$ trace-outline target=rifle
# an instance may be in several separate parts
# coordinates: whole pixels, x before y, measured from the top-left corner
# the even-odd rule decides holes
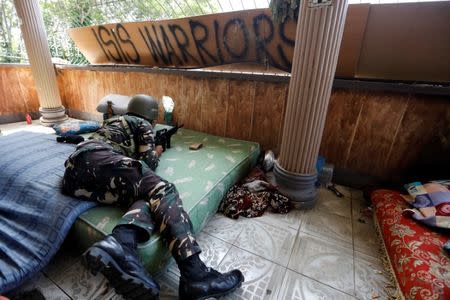
[[[155,140],[155,145],[161,145],[163,148],[164,152],[167,148],[171,148],[171,139],[172,135],[176,133],[178,129],[184,126],[184,124],[179,125],[181,126],[176,125],[170,129],[163,129],[156,131]]]

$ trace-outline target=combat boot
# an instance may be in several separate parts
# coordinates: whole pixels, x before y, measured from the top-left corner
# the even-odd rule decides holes
[[[239,288],[244,281],[244,277],[240,270],[235,270],[225,273],[221,273],[211,268],[206,267],[197,254],[183,261],[178,263],[181,275],[179,286],[179,298],[182,300],[202,300],[214,297],[217,298],[230,293]]]
[[[126,299],[159,299],[159,286],[150,276],[145,269],[138,257],[137,253],[122,245],[118,242],[114,236],[110,235],[103,240],[96,243],[83,254],[86,265],[94,276],[100,271],[115,289],[117,293],[122,295]]]

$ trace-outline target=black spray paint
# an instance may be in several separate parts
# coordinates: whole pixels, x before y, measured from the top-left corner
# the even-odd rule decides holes
[[[278,32],[275,32],[274,25],[270,17],[263,13],[253,17],[250,29],[246,24],[244,19],[234,18],[227,21],[222,28],[217,20],[213,21],[212,33],[207,25],[197,20],[189,19],[189,33],[178,24],[158,25],[145,25],[138,28],[139,34],[148,49],[137,49],[129,33],[121,23],[110,29],[104,26],[97,26],[92,32],[108,61],[115,63],[128,63],[139,64],[144,51],[148,51],[156,63],[169,66],[180,66],[187,65],[194,66],[223,64],[228,62],[251,61],[251,37],[255,38],[255,47],[256,61],[274,66],[289,71],[291,67],[291,62],[284,52],[284,47],[294,48],[295,41],[285,35],[286,24],[282,23],[278,28]],[[274,40],[275,34],[279,35],[281,43],[276,46],[276,53],[270,53],[266,46]],[[237,49],[229,44],[231,38],[236,39],[237,35],[242,42]],[[216,49],[210,49],[205,46],[212,38]],[[188,50],[191,44],[195,45],[196,53],[192,53]],[[225,61],[224,55],[231,57],[232,61]],[[125,52],[124,48],[131,50]]]

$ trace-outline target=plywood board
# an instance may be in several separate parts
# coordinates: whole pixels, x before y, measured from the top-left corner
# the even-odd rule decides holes
[[[369,14],[370,4],[358,4],[356,5],[349,5],[343,36],[341,44],[336,72],[336,77],[344,77],[351,78],[355,77],[360,55],[361,48],[363,43],[367,20]]]
[[[7,68],[2,70],[0,74],[0,82],[1,86],[0,87],[4,94],[1,100],[2,111],[10,113],[11,112],[15,112],[16,108],[20,113],[26,110],[24,103],[21,98],[21,92],[19,86],[19,79],[17,75],[17,71],[12,68]]]
[[[255,98],[255,93],[256,81],[243,81],[231,80],[229,87],[229,100],[226,126],[226,136],[234,138],[248,140],[251,138],[251,132],[253,121],[253,117]]]
[[[321,146],[319,153],[327,158],[329,162],[337,163],[342,167],[346,166],[351,146],[353,142],[358,124],[359,117],[362,109],[363,103],[368,100],[368,95],[364,92],[348,90],[334,90],[331,96],[327,114],[327,117],[323,134]]]
[[[185,100],[188,104],[185,115],[185,124],[186,128],[188,128],[201,131],[203,129],[202,114],[202,103],[204,91],[204,81],[207,79],[199,79],[187,77],[184,77],[182,83],[182,94]]]
[[[204,131],[221,136],[225,136],[228,109],[229,89],[229,80],[212,79],[208,80],[205,79],[203,85],[204,90],[203,93],[203,98],[201,107],[202,123],[202,127]]]
[[[450,162],[450,106],[448,97],[436,96],[416,95],[411,97],[407,108],[403,117],[389,156],[385,171],[388,174],[398,174],[409,173],[417,175],[416,179],[426,178],[429,179],[443,178],[449,174]]]
[[[266,63],[285,70],[289,70],[294,46],[293,38],[296,24],[292,20],[280,25],[272,21],[270,9],[249,10],[184,18],[168,20],[110,24],[69,29],[69,34],[81,51],[92,64],[126,64],[189,68],[210,66],[238,62],[253,62]]]
[[[33,78],[32,77],[30,67],[4,67],[0,69],[0,115],[13,114],[18,114],[16,113],[24,114],[38,111],[39,105],[37,94]]]
[[[450,82],[450,2],[446,1],[439,2],[409,3],[375,5],[371,6],[362,50],[356,77],[364,78],[440,82]]]
[[[437,166],[434,170],[436,175],[449,161],[450,112],[449,97],[435,96],[411,95],[387,92],[373,92],[340,89],[332,92],[320,153],[326,156],[328,161],[336,166],[386,178],[404,175],[408,172],[420,172],[424,166]],[[259,142],[264,149],[278,150],[280,141],[288,84],[203,78],[199,79],[186,76],[131,72],[110,72],[66,69],[58,71],[58,80],[64,107],[79,112],[94,113],[98,101],[108,93],[122,93],[128,95],[139,93],[153,94],[159,101],[162,95],[168,95],[174,98],[176,104],[174,117],[179,123],[184,123],[186,128],[237,138],[243,138]],[[21,68],[1,67],[0,72],[0,117],[20,113],[25,110],[37,111],[39,104],[29,68]]]
[[[256,83],[254,111],[252,127],[251,140],[259,142],[263,149],[270,149],[277,153],[280,146],[280,138],[282,131],[284,112],[287,94],[287,85],[283,84],[258,82]]]
[[[369,171],[373,175],[385,175],[384,171],[388,163],[387,158],[392,148],[392,145],[396,138],[397,132],[406,109],[409,96],[404,94],[382,93],[371,93],[371,97],[364,101],[362,109],[357,122],[357,128],[345,166],[356,171],[365,172]]]

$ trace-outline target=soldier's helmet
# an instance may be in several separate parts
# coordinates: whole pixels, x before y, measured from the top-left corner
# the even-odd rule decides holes
[[[151,96],[142,94],[137,94],[132,97],[129,102],[127,110],[128,112],[142,117],[150,121],[158,119],[158,103],[155,98]]]

